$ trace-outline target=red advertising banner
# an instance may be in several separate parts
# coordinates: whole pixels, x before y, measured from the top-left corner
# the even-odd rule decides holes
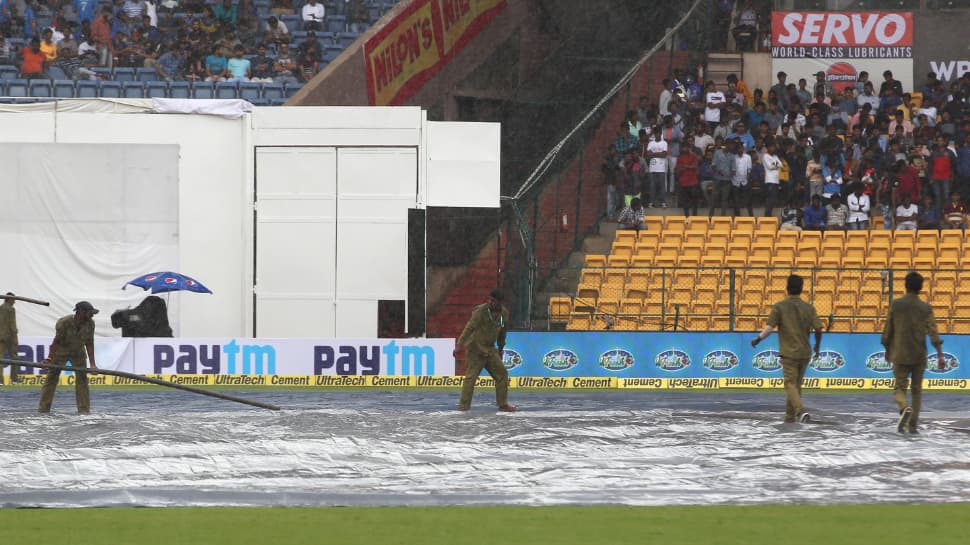
[[[365,43],[365,53],[369,100],[371,105],[399,105],[412,96],[505,8],[507,0],[415,0],[383,28]]]
[[[772,12],[772,58],[813,58],[826,59],[847,58],[900,59],[913,57],[914,18],[911,12],[779,12]]]

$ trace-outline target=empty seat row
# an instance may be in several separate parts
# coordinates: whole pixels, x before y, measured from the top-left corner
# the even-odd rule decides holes
[[[242,99],[252,101],[283,101],[292,96],[301,88],[302,84],[263,83],[247,82],[241,83],[219,82],[214,84],[210,82],[175,82],[153,81],[149,82],[133,81],[120,82],[116,81],[83,80],[79,81],[67,80],[16,80],[0,80],[0,96],[17,97],[94,98],[184,98],[209,99]]]

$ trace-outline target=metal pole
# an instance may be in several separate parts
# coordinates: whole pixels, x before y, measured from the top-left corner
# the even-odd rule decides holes
[[[50,306],[50,302],[21,296],[11,295],[0,295],[0,299],[11,299],[44,306]]]
[[[0,359],[0,364],[49,369],[81,373],[98,374],[122,377],[161,386],[173,388],[207,396],[272,410],[280,410],[279,406],[251,400],[217,392],[205,390],[136,374],[119,371],[95,368],[85,368],[43,363],[28,362],[16,360]]]

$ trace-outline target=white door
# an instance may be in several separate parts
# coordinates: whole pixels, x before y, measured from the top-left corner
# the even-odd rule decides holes
[[[335,324],[337,213],[337,154],[335,148],[317,147],[259,147],[256,152],[255,209],[255,286],[254,291],[255,337],[333,337],[337,333]]]

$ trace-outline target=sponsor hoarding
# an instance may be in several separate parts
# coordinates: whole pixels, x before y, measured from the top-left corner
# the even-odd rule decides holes
[[[506,0],[415,0],[366,42],[364,48],[370,105],[400,105],[413,95],[506,7]]]
[[[938,79],[948,83],[956,80],[964,74],[970,71],[970,50],[967,45],[966,30],[970,25],[970,14],[965,10],[937,12],[927,10],[917,15],[915,31],[914,79],[917,90],[921,90],[928,73],[934,73]]]

